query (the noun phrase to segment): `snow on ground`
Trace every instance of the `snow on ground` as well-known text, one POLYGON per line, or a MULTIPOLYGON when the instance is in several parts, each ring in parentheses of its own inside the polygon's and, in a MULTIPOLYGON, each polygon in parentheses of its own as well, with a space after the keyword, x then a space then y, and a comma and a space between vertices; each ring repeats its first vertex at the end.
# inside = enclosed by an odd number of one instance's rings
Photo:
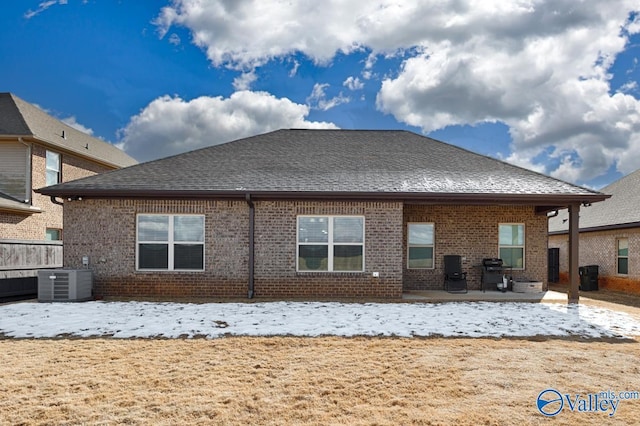
POLYGON ((427 303, 332 303, 310 302, 224 303, 195 304, 136 302, 97 302, 80 303, 14 303, 0 306, 0 334, 10 337, 29 338, 43 338, 69 335, 78 337, 111 336, 115 338, 150 337, 174 338, 183 337, 198 337, 215 338, 227 335, 248 336, 267 336, 278 335, 311 336, 331 335, 342 336, 455 336, 466 337, 580 336, 588 338, 609 337, 622 338, 640 335, 640 320, 628 314, 608 309, 583 305, 532 303, 461 302, 433 304, 427 303))

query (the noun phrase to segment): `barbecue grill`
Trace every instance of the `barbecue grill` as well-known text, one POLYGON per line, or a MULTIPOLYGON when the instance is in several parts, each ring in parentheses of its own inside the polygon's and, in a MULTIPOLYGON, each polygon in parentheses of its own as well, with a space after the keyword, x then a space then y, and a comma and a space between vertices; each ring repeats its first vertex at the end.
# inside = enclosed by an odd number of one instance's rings
POLYGON ((502 285, 503 283, 503 263, 502 259, 494 258, 485 258, 482 262, 482 290, 485 291, 485 289, 507 291, 502 285))
POLYGON ((501 272, 503 263, 502 259, 494 258, 486 258, 482 261, 484 269, 484 270, 488 272, 501 272))

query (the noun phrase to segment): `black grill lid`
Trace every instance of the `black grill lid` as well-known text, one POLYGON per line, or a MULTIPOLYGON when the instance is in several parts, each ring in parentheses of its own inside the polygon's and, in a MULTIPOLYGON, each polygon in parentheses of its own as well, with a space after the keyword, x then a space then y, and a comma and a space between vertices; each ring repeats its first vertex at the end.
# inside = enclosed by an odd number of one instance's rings
POLYGON ((484 258, 482 262, 484 267, 502 267, 503 262, 502 259, 496 258, 484 258))

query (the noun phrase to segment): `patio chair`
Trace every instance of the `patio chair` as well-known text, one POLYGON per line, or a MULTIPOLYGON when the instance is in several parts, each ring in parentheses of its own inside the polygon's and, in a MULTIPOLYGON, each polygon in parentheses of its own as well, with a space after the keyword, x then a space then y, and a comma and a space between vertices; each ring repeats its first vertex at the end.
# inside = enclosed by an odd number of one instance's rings
POLYGON ((462 271, 462 258, 458 255, 444 255, 444 285, 445 291, 452 293, 468 293, 467 282, 467 273, 462 271))

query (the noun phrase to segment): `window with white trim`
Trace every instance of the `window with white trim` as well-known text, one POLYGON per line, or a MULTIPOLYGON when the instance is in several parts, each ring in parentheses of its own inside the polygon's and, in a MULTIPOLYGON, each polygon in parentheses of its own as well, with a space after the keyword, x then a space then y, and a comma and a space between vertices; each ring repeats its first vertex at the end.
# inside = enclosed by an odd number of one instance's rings
POLYGON ((618 238, 617 241, 617 273, 620 275, 628 275, 628 238, 618 238))
POLYGON ((503 261, 503 265, 508 268, 517 269, 524 269, 525 265, 525 224, 499 224, 499 256, 503 261))
POLYGON ((204 270, 204 215, 179 215, 139 214, 137 218, 137 245, 136 253, 138 270, 165 270, 172 271, 183 270, 200 271, 204 270))
POLYGON ((330 272, 364 272, 364 217, 360 216, 298 216, 297 223, 297 270, 313 272, 321 271, 330 272))
POLYGON ((408 223, 407 234, 407 267, 410 269, 434 269, 434 223, 408 223))
POLYGON ((55 152, 50 151, 46 150, 46 185, 48 186, 57 184, 61 182, 61 167, 60 154, 55 152))

